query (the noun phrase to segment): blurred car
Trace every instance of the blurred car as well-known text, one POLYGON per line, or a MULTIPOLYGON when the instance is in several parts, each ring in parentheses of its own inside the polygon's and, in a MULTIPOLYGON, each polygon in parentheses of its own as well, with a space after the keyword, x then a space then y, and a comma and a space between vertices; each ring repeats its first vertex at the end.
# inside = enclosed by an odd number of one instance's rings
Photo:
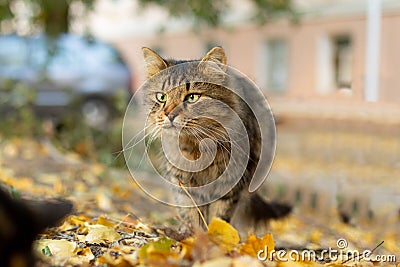
POLYGON ((120 95, 125 95, 127 104, 131 87, 131 78, 129 69, 115 49, 108 44, 92 39, 66 34, 54 39, 46 38, 45 36, 25 37, 14 35, 6 35, 0 36, 0 109, 6 110, 8 106, 16 108, 17 106, 25 103, 23 98, 34 97, 32 105, 37 115, 58 119, 78 111, 88 125, 94 127, 102 127, 111 119, 115 111, 113 100, 120 95), (16 93, 20 88, 25 88, 25 95, 21 96, 16 93))

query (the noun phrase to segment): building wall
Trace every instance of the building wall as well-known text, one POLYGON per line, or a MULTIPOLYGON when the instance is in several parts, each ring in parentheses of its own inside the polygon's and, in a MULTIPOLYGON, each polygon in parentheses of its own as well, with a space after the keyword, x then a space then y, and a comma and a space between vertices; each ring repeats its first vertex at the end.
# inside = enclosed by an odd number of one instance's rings
MULTIPOLYGON (((116 45, 121 49, 133 68, 136 79, 136 88, 144 79, 144 65, 141 55, 140 47, 145 46, 157 49, 166 57, 179 58, 200 58, 206 51, 207 46, 214 44, 222 45, 227 52, 229 64, 245 73, 252 79, 269 95, 273 98, 310 99, 340 99, 358 102, 364 100, 366 25, 365 16, 359 15, 348 15, 346 16, 324 18, 320 17, 306 18, 297 26, 285 21, 277 22, 263 26, 249 25, 238 26, 234 28, 214 29, 197 32, 188 32, 161 34, 155 36, 139 37, 117 41, 116 45), (332 71, 334 61, 329 53, 333 53, 331 39, 345 35, 351 37, 351 61, 350 66, 352 75, 351 90, 340 90, 332 82, 332 73, 326 70, 332 71), (267 44, 269 40, 285 40, 287 47, 287 79, 285 89, 281 92, 276 92, 268 87, 267 44)), ((400 13, 391 12, 383 14, 382 21, 381 44, 381 56, 379 98, 380 102, 397 103, 400 99, 400 76, 397 72, 400 68, 400 13)))
POLYGON ((393 14, 391 15, 385 16, 382 22, 381 45, 381 57, 380 80, 380 99, 386 101, 390 101, 394 103, 400 103, 400 76, 399 72, 400 68, 400 14, 393 14))

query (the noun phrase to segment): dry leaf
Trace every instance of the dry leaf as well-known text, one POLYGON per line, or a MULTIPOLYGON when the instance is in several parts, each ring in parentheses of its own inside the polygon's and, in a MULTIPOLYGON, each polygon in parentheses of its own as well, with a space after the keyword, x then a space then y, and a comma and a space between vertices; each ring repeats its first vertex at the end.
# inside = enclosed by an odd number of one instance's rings
POLYGON ((79 265, 81 265, 85 263, 88 263, 95 258, 95 257, 89 247, 85 247, 87 248, 81 248, 76 250, 76 255, 68 260, 69 263, 74 266, 79 265))
POLYGON ((97 223, 98 225, 102 225, 107 227, 114 228, 115 226, 116 225, 112 222, 111 222, 104 217, 105 216, 100 216, 97 221, 97 223))
POLYGON ((186 239, 181 241, 181 254, 183 258, 188 259, 190 258, 192 251, 195 240, 193 237, 190 237, 186 239))
POLYGON ((79 265, 85 263, 89 263, 90 260, 94 259, 94 255, 92 253, 89 248, 83 249, 77 249, 76 243, 64 240, 41 239, 35 242, 35 248, 41 258, 45 261, 49 262, 55 266, 62 266, 68 263, 72 265, 79 265))
POLYGON ((211 240, 215 243, 226 252, 230 252, 231 251, 239 244, 240 238, 237 230, 228 223, 218 218, 213 218, 210 224, 209 225, 209 229, 207 233, 211 240))
POLYGON ((199 231, 195 233, 195 234, 192 246, 191 257, 193 261, 205 262, 206 261, 222 257, 226 252, 222 250, 222 248, 214 242, 213 242, 208 234, 202 231, 199 231))
POLYGON ((172 247, 175 243, 175 241, 165 237, 163 237, 158 240, 153 242, 151 242, 141 247, 138 254, 140 263, 145 264, 151 262, 164 262, 169 258, 173 258, 177 259, 179 256, 178 252, 173 250, 172 247))
POLYGON ((246 243, 242 244, 240 251, 243 254, 247 254, 251 256, 256 257, 260 251, 263 251, 263 255, 265 256, 265 253, 274 250, 274 245, 275 247, 274 240, 272 234, 268 234, 264 235, 261 239, 257 237, 253 234, 251 234, 247 239, 246 243))
POLYGON ((96 262, 101 265, 113 267, 127 267, 131 266, 129 262, 126 262, 124 258, 120 256, 114 256, 109 253, 106 253, 104 254, 98 258, 96 262))
POLYGON ((90 225, 88 234, 86 236, 85 241, 91 243, 99 244, 101 243, 112 242, 116 241, 122 237, 112 228, 102 225, 90 225))

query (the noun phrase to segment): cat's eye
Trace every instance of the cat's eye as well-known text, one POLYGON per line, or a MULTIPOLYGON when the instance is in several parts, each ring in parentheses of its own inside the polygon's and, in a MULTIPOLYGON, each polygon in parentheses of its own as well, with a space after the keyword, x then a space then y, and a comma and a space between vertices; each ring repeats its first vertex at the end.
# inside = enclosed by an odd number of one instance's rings
POLYGON ((158 101, 164 103, 162 102, 166 102, 167 98, 167 95, 163 93, 157 93, 156 96, 156 98, 158 101))
POLYGON ((193 103, 195 102, 200 98, 200 94, 191 93, 193 94, 188 94, 185 98, 185 100, 189 102, 189 103, 193 103))

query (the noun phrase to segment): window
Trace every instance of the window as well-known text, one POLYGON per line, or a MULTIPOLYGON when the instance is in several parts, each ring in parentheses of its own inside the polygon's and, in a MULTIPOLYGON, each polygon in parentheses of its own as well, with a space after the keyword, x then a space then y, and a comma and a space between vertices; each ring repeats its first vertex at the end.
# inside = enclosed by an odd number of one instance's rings
POLYGON ((337 89, 351 89, 352 75, 352 45, 351 41, 350 36, 346 35, 344 36, 340 36, 334 37, 332 41, 334 49, 334 56, 333 60, 335 84, 337 89))
POLYGON ((282 39, 278 39, 274 40, 267 41, 267 89, 278 92, 282 92, 286 89, 287 85, 288 75, 288 49, 287 42, 282 39))
POLYGON ((322 94, 326 94, 336 90, 345 89, 350 90, 352 82, 352 62, 353 58, 352 45, 352 40, 350 35, 343 34, 334 36, 328 35, 322 35, 319 39, 317 55, 317 91, 322 94))

